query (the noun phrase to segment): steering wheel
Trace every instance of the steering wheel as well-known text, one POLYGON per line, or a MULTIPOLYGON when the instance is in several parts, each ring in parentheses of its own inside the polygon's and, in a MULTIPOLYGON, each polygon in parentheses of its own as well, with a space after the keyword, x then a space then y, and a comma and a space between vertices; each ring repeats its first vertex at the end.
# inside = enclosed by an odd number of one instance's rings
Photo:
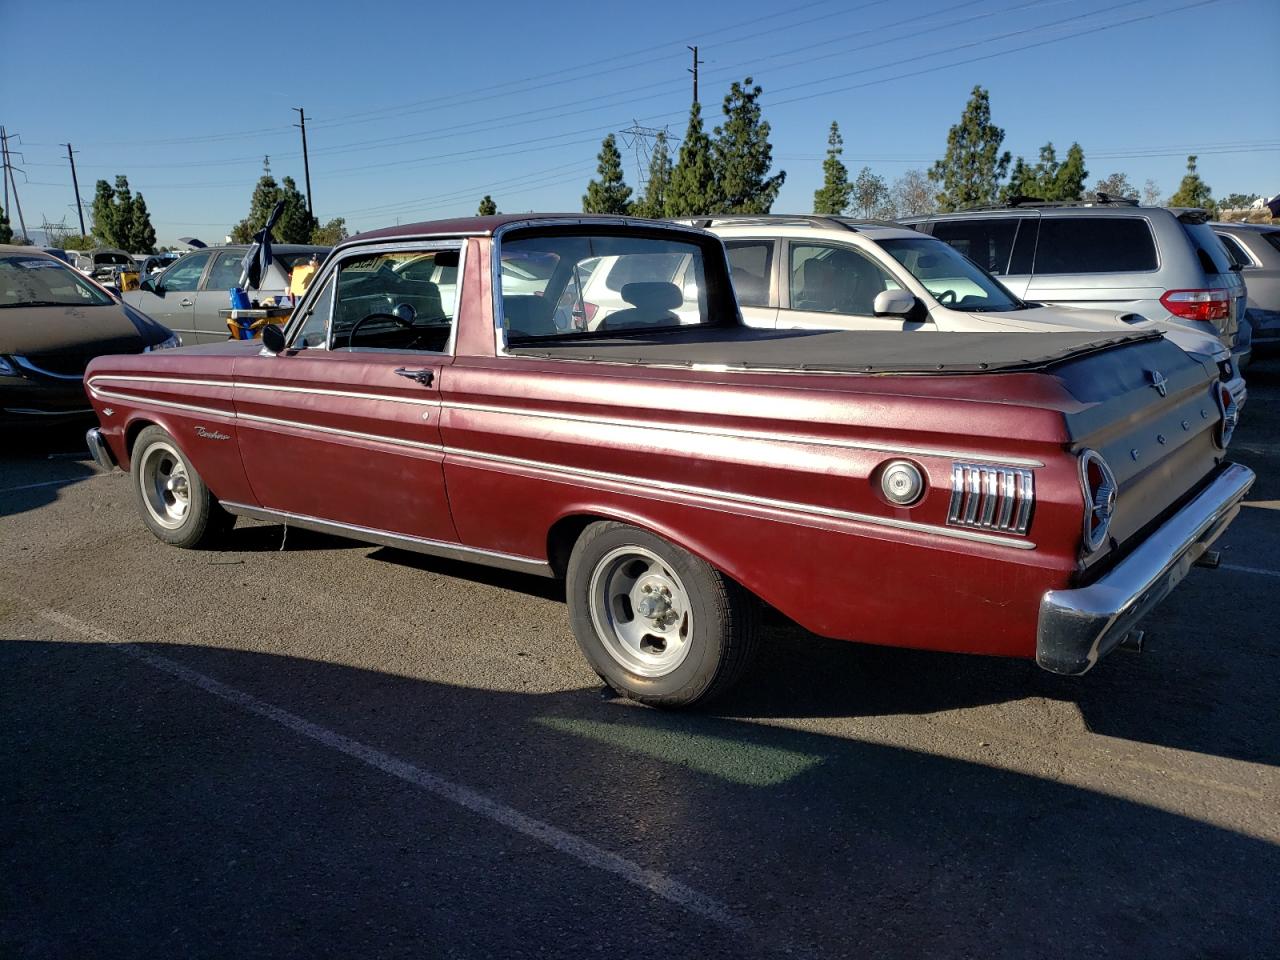
POLYGON ((357 321, 352 327, 348 334, 348 348, 352 348, 357 331, 367 322, 376 319, 391 321, 394 325, 401 329, 411 329, 416 318, 416 311, 410 304, 400 304, 386 312, 377 312, 368 314, 357 321))
POLYGON ((934 294, 935 299, 941 304, 954 306, 958 301, 956 291, 949 289, 934 294))

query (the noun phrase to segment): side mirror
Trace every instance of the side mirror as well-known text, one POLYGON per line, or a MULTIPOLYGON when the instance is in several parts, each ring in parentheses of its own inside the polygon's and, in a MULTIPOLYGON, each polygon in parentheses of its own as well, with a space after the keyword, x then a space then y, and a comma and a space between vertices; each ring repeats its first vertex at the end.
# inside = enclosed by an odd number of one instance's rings
POLYGON ((873 315, 878 316, 900 316, 904 317, 912 313, 916 309, 917 300, 909 291, 902 289, 895 290, 884 290, 877 294, 873 303, 873 315))
POLYGON ((261 329, 261 341, 266 350, 274 354, 278 354, 286 348, 286 339, 283 331, 278 325, 268 324, 261 329))
POLYGON ((148 276, 141 279, 139 289, 151 292, 161 296, 163 288, 159 284, 157 278, 153 276, 148 276))

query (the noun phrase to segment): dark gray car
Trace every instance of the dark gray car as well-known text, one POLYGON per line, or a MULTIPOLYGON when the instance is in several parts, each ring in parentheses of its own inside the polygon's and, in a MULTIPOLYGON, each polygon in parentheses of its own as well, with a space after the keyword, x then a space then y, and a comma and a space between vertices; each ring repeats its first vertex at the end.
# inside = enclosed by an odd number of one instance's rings
MULTIPOLYGON (((140 289, 122 293, 122 299, 180 334, 185 344, 206 343, 226 340, 230 336, 226 321, 218 312, 229 308, 229 290, 238 284, 242 274, 242 262, 249 245, 232 245, 197 250, 187 254, 157 276, 145 278, 140 289)), ((296 265, 315 257, 322 261, 330 250, 327 246, 272 244, 273 261, 259 288, 248 292, 251 298, 260 300, 287 293, 289 271, 296 265)))
POLYGON ((1240 269, 1248 292, 1247 316, 1252 328, 1254 350, 1261 355, 1272 356, 1280 354, 1280 226, 1269 224, 1232 223, 1223 222, 1211 225, 1240 269))
POLYGON ((993 274, 1019 297, 1030 301, 1131 312, 1149 320, 1168 321, 1202 332, 1213 330, 1231 351, 1237 367, 1247 361, 1250 347, 1245 285, 1203 210, 1145 207, 1126 201, 1037 203, 904 219, 904 223, 946 241, 993 274))

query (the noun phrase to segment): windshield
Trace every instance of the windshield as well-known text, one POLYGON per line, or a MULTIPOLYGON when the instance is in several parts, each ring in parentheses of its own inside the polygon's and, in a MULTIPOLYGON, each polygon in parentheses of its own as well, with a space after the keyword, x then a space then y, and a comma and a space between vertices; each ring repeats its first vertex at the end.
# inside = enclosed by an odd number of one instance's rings
POLYGON ((914 276, 940 304, 949 308, 978 312, 1008 311, 1022 309, 1024 305, 989 274, 946 243, 931 237, 921 237, 887 239, 879 241, 879 245, 914 276))
POLYGON ((0 308, 43 306, 99 306, 113 304, 112 299, 105 293, 86 281, 77 273, 56 259, 23 255, 0 256, 0 308))

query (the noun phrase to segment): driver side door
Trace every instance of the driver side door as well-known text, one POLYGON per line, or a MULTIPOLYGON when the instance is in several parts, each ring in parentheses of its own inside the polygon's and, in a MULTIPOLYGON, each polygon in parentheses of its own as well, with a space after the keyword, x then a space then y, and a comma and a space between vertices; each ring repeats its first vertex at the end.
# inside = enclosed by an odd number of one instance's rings
POLYGON ((440 427, 440 386, 442 369, 451 363, 456 289, 443 298, 436 283, 404 279, 402 265, 438 259, 458 265, 460 242, 358 248, 330 265, 296 312, 287 332, 289 346, 278 355, 261 352, 236 359, 234 394, 244 468, 259 506, 276 515, 292 515, 328 522, 338 534, 345 527, 387 536, 387 541, 458 542, 446 497, 440 427))

